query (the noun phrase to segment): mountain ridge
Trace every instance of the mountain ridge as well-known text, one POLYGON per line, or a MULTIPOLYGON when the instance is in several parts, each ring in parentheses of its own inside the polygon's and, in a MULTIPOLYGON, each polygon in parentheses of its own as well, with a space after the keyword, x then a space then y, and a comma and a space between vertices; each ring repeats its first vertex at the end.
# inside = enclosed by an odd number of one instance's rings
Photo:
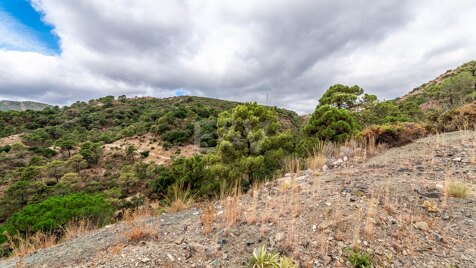
POLYGON ((20 101, 4 100, 0 100, 0 111, 8 111, 12 110, 16 111, 37 110, 42 110, 45 108, 49 107, 53 107, 54 106, 48 104, 32 101, 20 101))

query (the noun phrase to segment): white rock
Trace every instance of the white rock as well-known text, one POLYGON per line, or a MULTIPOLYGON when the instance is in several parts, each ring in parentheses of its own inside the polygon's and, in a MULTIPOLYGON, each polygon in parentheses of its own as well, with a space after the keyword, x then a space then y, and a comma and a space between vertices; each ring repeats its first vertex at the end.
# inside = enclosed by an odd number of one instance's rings
POLYGON ((338 166, 342 164, 344 161, 343 160, 339 158, 339 159, 334 162, 333 163, 334 166, 338 166))
POLYGON ((167 257, 171 260, 170 261, 174 262, 175 260, 175 259, 171 254, 167 253, 167 257))
POLYGON ((284 238, 284 233, 280 232, 281 233, 277 233, 275 237, 275 241, 278 242, 283 240, 284 238))
POLYGON ((453 158, 452 161, 457 162, 461 162, 462 160, 462 158, 460 157, 455 157, 457 158, 453 158))
POLYGON ((343 159, 344 163, 346 161, 348 161, 348 157, 346 156, 344 156, 343 159))
POLYGON ((420 229, 418 230, 428 231, 430 229, 428 223, 423 221, 421 222, 417 222, 414 224, 415 228, 420 229))

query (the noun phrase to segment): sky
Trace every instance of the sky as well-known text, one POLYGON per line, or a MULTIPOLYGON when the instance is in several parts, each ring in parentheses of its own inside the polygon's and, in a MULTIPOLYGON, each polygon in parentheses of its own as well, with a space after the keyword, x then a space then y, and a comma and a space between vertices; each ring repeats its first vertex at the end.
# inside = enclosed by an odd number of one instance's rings
POLYGON ((287 108, 303 114, 312 112, 322 94, 333 84, 359 85, 368 93, 375 94, 381 99, 391 99, 402 95, 446 71, 476 58, 476 2, 472 0, 391 0, 381 1, 359 0, 246 0, 234 1, 212 0, 94 0, 0 0, 0 99, 30 100, 59 105, 66 105, 108 95, 147 96, 162 97, 192 95, 240 101, 251 101, 287 108))

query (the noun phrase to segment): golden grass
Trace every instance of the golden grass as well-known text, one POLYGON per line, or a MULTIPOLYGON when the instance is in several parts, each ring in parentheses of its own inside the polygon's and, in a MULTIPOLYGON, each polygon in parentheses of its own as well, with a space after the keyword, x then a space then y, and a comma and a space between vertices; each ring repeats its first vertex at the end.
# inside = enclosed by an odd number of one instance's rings
POLYGON ((58 242, 58 238, 52 234, 46 234, 42 232, 38 232, 33 235, 24 238, 19 235, 11 236, 7 234, 8 242, 13 251, 11 256, 16 257, 22 257, 26 255, 30 254, 38 250, 43 249, 50 247, 54 245, 58 242))
POLYGON ((466 184, 461 182, 454 181, 450 181, 446 183, 446 191, 447 196, 451 197, 460 198, 466 198, 469 194, 471 190, 470 189, 469 185, 466 184))
POLYGON ((173 193, 172 197, 168 197, 166 201, 168 207, 165 209, 169 212, 179 212, 190 208, 194 202, 193 197, 189 189, 184 190, 183 186, 178 184, 177 184, 173 186, 173 193))
POLYGON ((125 235, 126 239, 130 242, 137 242, 151 238, 155 237, 157 235, 157 231, 145 225, 140 225, 138 224, 131 229, 127 231, 126 231, 125 235))
POLYGON ((215 208, 213 204, 211 204, 206 208, 205 208, 200 216, 200 220, 203 227, 203 232, 206 234, 210 233, 213 229, 213 223, 215 222, 216 218, 216 212, 215 208))
POLYGON ((68 223, 64 229, 64 233, 63 240, 69 240, 96 229, 98 228, 97 225, 93 224, 90 220, 86 219, 82 219, 68 223))
POLYGON ((119 254, 124 249, 125 245, 123 243, 119 243, 114 245, 109 248, 109 251, 112 256, 115 256, 119 254))

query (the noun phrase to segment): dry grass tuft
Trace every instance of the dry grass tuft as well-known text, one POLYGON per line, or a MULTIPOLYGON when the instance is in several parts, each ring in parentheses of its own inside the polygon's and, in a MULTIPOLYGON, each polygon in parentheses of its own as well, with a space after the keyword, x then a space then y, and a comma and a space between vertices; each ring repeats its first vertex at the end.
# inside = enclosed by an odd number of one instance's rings
POLYGON ((156 231, 149 227, 145 225, 141 226, 137 225, 132 228, 133 229, 128 230, 125 234, 126 239, 130 242, 137 242, 148 239, 153 238, 157 235, 157 231, 156 231))
POLYGON ((200 220, 203 227, 203 232, 206 234, 210 233, 213 229, 213 223, 215 222, 216 218, 216 212, 215 208, 213 204, 212 204, 203 210, 203 211, 200 217, 200 220))
POLYGON ((173 195, 171 198, 167 198, 167 202, 168 206, 167 211, 170 212, 179 212, 190 208, 194 202, 193 197, 189 189, 184 190, 183 186, 181 185, 177 185, 177 184, 173 186, 173 195))
POLYGON ((294 192, 294 191, 298 191, 300 190, 300 186, 299 183, 292 181, 285 181, 280 184, 278 189, 279 191, 279 192, 283 193, 287 192, 291 190, 294 192))
POLYGON ((64 229, 64 233, 63 240, 69 240, 96 229, 99 228, 89 220, 87 219, 82 219, 68 223, 64 229))
POLYGON ((448 181, 446 185, 446 192, 447 196, 451 197, 460 198, 465 198, 469 195, 470 191, 470 187, 467 184, 455 181, 448 181))
POLYGON ((124 249, 125 245, 123 243, 119 243, 115 245, 110 247, 109 250, 110 254, 113 256, 115 256, 119 254, 124 249))
POLYGON ((224 205, 223 220, 224 218, 225 227, 228 228, 232 227, 234 225, 238 222, 241 209, 240 208, 240 200, 241 192, 239 186, 236 186, 233 190, 231 194, 223 201, 224 205))
POLYGON ((10 247, 13 248, 12 256, 17 257, 22 257, 26 255, 30 254, 38 250, 48 248, 56 244, 58 240, 57 236, 52 234, 46 234, 42 232, 38 232, 33 235, 24 238, 19 235, 13 236, 6 235, 9 243, 10 247))

